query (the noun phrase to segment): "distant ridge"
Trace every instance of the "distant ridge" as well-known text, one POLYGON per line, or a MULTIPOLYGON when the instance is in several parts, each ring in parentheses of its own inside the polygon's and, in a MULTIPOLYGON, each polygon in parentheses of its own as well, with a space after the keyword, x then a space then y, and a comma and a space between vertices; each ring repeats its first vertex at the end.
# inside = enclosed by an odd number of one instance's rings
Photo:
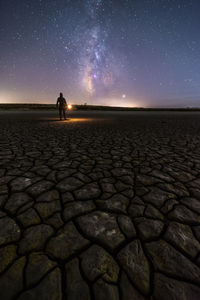
MULTIPOLYGON (((93 105, 85 105, 87 104, 80 105, 76 104, 72 104, 73 110, 87 110, 116 111, 200 111, 200 107, 196 107, 176 108, 165 108, 153 107, 149 108, 137 107, 121 107, 93 105)), ((0 110, 28 110, 56 110, 56 105, 54 104, 37 104, 17 103, 7 103, 9 104, 3 103, 5 104, 0 104, 0 110)))

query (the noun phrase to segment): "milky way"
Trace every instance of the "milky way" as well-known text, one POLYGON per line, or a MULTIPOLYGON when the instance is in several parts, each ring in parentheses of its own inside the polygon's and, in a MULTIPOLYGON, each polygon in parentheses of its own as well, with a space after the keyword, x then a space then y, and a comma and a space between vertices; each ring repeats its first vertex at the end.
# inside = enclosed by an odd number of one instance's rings
POLYGON ((200 0, 194 0, 72 0, 37 0, 33 1, 27 0, 14 1, 0 0, 0 7, 0 102, 37 102, 54 103, 60 90, 71 103, 84 103, 129 106, 200 106, 200 42, 199 38, 200 16, 200 0))
POLYGON ((83 49, 81 49, 80 58, 82 64, 82 68, 80 68, 80 78, 82 81, 83 87, 88 93, 88 95, 92 97, 105 94, 111 88, 114 83, 114 71, 112 65, 113 60, 113 56, 107 45, 107 40, 109 36, 109 21, 106 19, 102 25, 101 18, 104 8, 102 0, 94 1, 96 0, 88 0, 85 5, 86 14, 85 29, 84 39, 85 43, 83 49))

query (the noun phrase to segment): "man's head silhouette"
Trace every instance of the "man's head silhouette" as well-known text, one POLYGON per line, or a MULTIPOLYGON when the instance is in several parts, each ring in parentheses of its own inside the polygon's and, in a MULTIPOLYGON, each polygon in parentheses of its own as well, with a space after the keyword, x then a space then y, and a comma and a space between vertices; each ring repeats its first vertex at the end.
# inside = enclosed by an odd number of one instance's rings
POLYGON ((60 97, 63 97, 63 93, 60 93, 60 97))

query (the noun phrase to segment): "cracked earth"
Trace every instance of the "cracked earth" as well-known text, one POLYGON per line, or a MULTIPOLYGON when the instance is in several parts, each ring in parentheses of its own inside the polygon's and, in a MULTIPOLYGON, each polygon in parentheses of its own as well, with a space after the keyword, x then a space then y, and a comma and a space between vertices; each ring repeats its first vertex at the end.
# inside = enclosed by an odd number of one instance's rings
POLYGON ((7 113, 0 112, 0 281, 0 291, 1 299, 88 300, 117 300, 168 299, 200 300, 200 113, 104 112, 72 112, 67 121, 57 121, 57 115, 53 112, 23 112, 7 113))

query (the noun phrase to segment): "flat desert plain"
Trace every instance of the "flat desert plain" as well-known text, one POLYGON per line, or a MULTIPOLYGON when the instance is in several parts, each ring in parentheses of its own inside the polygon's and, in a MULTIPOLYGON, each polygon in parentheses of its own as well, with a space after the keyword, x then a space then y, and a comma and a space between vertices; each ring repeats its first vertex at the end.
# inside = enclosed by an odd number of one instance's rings
POLYGON ((200 112, 127 112, 79 111, 69 112, 67 121, 59 121, 57 112, 31 111, 6 112, 0 111, 0 280, 0 291, 1 299, 91 300, 174 299, 195 300, 200 299, 200 112))

